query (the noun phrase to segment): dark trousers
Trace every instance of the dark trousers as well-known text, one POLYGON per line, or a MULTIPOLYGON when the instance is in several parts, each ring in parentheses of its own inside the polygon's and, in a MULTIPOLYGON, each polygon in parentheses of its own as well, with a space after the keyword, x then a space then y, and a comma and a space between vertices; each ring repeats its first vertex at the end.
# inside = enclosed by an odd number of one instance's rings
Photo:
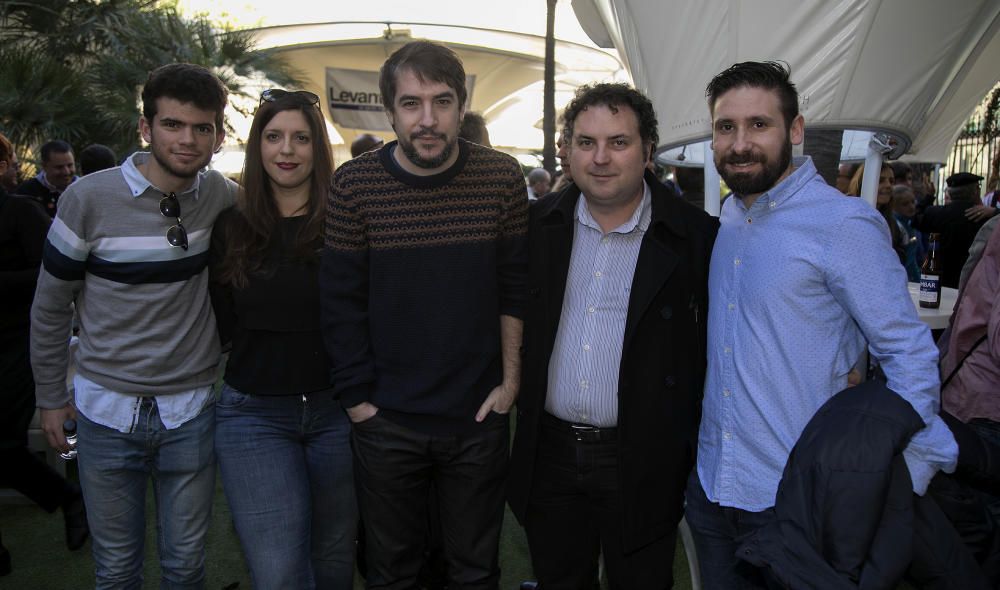
POLYGON ((413 431, 379 415, 353 426, 352 434, 359 505, 364 523, 367 567, 367 589, 409 589, 414 587, 423 562, 428 526, 428 494, 432 482, 439 510, 445 559, 448 565, 449 589, 497 589, 499 581, 498 545, 503 516, 504 488, 508 460, 509 416, 492 413, 474 434, 439 436, 413 431))
POLYGON ((28 344, 28 328, 0 332, 0 485, 10 487, 20 492, 50 512, 80 495, 79 488, 65 479, 27 449, 27 432, 35 410, 34 384, 29 361, 28 344))
MULTIPOLYGON (((1000 587, 1000 498, 965 481, 959 476, 940 473, 931 481, 927 494, 945 515, 994 587, 1000 587)), ((1000 423, 985 418, 978 418, 969 421, 969 427, 989 444, 1000 446, 1000 423)), ((915 579, 919 579, 919 572, 927 570, 927 564, 915 564, 909 573, 915 579)), ((924 508, 918 504, 917 509, 924 508)))
MULTIPOLYGON (((977 418, 971 420, 968 424, 980 437, 988 443, 996 447, 1000 447, 1000 423, 986 418, 977 418)), ((1000 498, 986 492, 980 492, 982 500, 987 506, 991 514, 996 522, 1000 523, 1000 498)))
POLYGON ((598 557, 602 552, 611 589, 631 589, 658 590, 671 588, 676 531, 632 553, 624 553, 622 533, 623 514, 618 472, 618 445, 614 434, 580 437, 569 424, 546 414, 543 418, 534 477, 525 519, 525 526, 534 572, 542 590, 591 590, 597 577, 598 557))
POLYGON ((724 507, 709 501, 704 491, 695 468, 687 482, 685 516, 695 542, 702 584, 704 590, 759 590, 772 587, 762 571, 750 564, 736 557, 741 538, 774 519, 772 508, 761 512, 752 512, 730 507, 724 507))

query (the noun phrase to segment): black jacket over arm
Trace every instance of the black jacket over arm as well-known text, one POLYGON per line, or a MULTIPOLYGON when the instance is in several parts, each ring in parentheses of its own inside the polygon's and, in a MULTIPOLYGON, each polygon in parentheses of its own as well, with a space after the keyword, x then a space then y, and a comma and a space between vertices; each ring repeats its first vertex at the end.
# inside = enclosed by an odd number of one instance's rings
POLYGON ((801 434, 788 459, 777 494, 773 521, 746 537, 736 555, 757 567, 766 568, 781 587, 872 590, 893 589, 906 572, 917 588, 940 589, 985 590, 990 585, 939 506, 928 496, 916 497, 902 451, 924 423, 909 404, 879 381, 869 381, 836 394, 818 410, 801 434))
MULTIPOLYGON (((671 193, 648 171, 645 178, 652 191, 651 221, 640 248, 629 300, 619 379, 619 477, 624 506, 623 539, 625 551, 633 551, 673 531, 683 514, 683 492, 688 474, 694 463, 706 362, 707 277, 711 252, 719 222, 671 193)), ((573 183, 561 192, 534 203, 529 216, 529 254, 528 297, 525 313, 522 381, 508 492, 512 511, 523 522, 535 473, 540 419, 544 411, 549 363, 560 319, 570 260, 579 188, 573 183)))

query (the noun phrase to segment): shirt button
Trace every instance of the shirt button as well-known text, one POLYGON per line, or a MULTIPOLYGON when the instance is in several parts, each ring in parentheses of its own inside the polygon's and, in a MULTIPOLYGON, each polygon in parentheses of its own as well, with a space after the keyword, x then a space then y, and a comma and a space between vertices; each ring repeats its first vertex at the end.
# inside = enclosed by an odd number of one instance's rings
POLYGON ((727 355, 728 354, 731 352, 731 348, 727 346, 725 348, 724 346, 724 351, 727 355))
POLYGON ((752 218, 747 218, 746 221, 748 224, 752 223, 752 218))
POLYGON ((729 397, 731 394, 730 390, 728 388, 724 388, 723 391, 723 396, 725 397, 729 397))
POLYGON ((729 310, 734 310, 735 308, 735 304, 731 303, 729 303, 727 307, 728 307, 729 310))
POLYGON ((595 273, 595 277, 599 278, 602 277, 602 272, 600 271, 596 271, 595 273))
POLYGON ((608 238, 606 237, 602 237, 600 241, 602 243, 600 244, 605 244, 608 242, 608 238))
POLYGON ((587 388, 589 384, 587 380, 583 379, 585 380, 581 380, 580 383, 581 388, 585 389, 587 388))
POLYGON ((726 440, 730 440, 731 438, 731 434, 728 432, 724 432, 723 434, 723 438, 726 440))
POLYGON ((772 209, 776 207, 776 203, 774 202, 770 202, 768 207, 772 209))
POLYGON ((588 351, 589 351, 591 347, 590 346, 589 344, 584 344, 583 346, 583 350, 588 351))
POLYGON ((595 313, 596 309, 594 306, 591 306, 587 308, 588 313, 595 313))
POLYGON ((738 266, 741 262, 739 258, 735 258, 737 259, 734 259, 734 264, 738 266))

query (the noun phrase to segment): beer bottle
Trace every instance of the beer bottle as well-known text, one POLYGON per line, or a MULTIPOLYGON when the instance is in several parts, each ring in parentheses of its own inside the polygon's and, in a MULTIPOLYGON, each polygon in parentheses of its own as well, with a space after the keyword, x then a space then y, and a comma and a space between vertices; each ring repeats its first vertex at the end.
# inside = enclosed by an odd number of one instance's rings
POLYGON ((919 305, 923 308, 939 308, 941 300, 941 259, 939 251, 940 233, 930 233, 929 238, 929 252, 921 268, 919 299, 919 305))
POLYGON ((60 453, 60 456, 65 460, 74 460, 77 456, 77 445, 78 441, 77 428, 77 424, 75 420, 71 419, 67 419, 63 425, 63 431, 70 449, 64 453, 60 453))

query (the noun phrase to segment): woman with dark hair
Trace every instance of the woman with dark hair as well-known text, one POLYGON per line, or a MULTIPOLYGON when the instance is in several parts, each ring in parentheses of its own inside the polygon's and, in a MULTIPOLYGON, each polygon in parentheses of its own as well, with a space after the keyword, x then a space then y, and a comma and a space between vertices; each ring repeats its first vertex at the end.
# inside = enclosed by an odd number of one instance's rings
POLYGON ((216 445, 223 485, 255 588, 321 588, 348 589, 352 587, 357 516, 347 416, 330 390, 328 361, 319 327, 318 271, 327 191, 332 171, 329 143, 317 96, 307 91, 265 90, 247 141, 242 190, 234 207, 221 215, 213 231, 210 269, 212 299, 223 344, 232 343, 217 411, 216 445))
MULTIPOLYGON (((897 254, 901 264, 906 265, 906 247, 908 238, 899 226, 894 215, 892 203, 893 188, 895 181, 893 169, 888 162, 883 162, 881 166, 876 197, 876 208, 883 216, 890 231, 892 247, 897 254)), ((849 185, 847 196, 859 197, 861 193, 861 188, 865 167, 862 163, 855 173, 849 185)))

